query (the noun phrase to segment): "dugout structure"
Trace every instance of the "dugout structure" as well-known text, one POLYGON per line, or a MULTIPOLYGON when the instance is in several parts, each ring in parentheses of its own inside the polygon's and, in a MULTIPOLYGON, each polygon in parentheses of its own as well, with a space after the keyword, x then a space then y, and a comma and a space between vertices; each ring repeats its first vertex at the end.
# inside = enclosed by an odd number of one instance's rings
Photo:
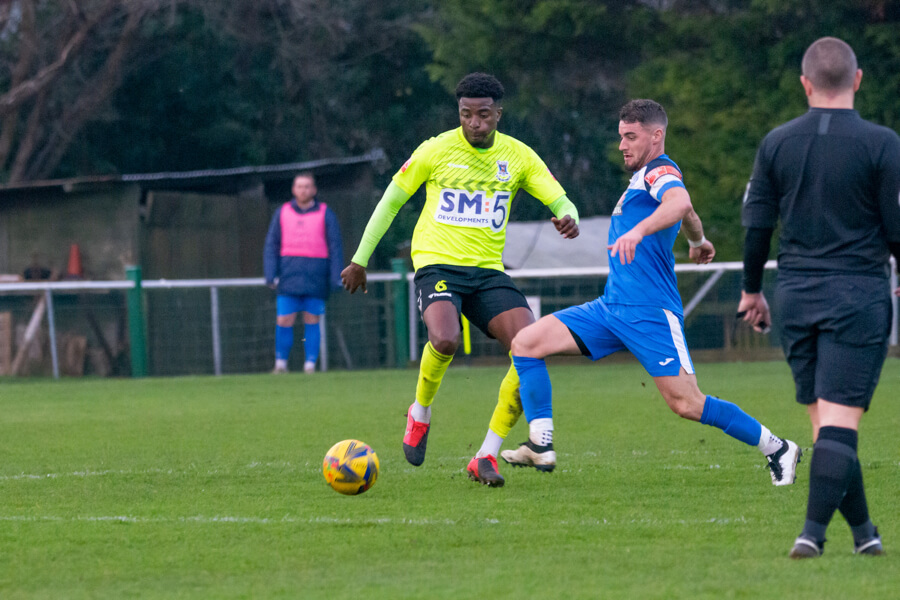
MULTIPOLYGON (((73 245, 77 246, 84 279, 100 281, 125 280, 127 266, 140 266, 144 279, 188 279, 261 277, 263 244, 270 218, 281 204, 289 199, 294 174, 310 170, 316 175, 320 198, 334 210, 342 228, 345 256, 351 256, 377 198, 375 176, 384 170, 384 152, 378 148, 362 155, 276 165, 252 166, 229 169, 84 177, 0 186, 0 281, 20 281, 28 270, 66 280, 73 245)), ((73 364, 65 366, 69 374, 125 375, 129 369, 126 303, 122 290, 53 294, 57 348, 62 341, 73 364)), ((145 306, 151 374, 178 374, 206 371, 186 363, 177 342, 192 325, 209 322, 208 292, 204 301, 194 302, 188 294, 147 294, 145 306)), ((34 315, 40 294, 2 292, 0 298, 3 329, 0 351, 3 373, 23 342, 29 344, 17 374, 48 374, 50 368, 46 325, 33 333, 33 339, 23 340, 23 330, 34 315)), ((273 303, 266 288, 239 291, 224 298, 223 312, 236 322, 256 326, 264 319, 258 307, 273 303)), ((240 332, 232 343, 240 346, 240 332)), ((257 370, 257 365, 250 363, 246 370, 257 370)))

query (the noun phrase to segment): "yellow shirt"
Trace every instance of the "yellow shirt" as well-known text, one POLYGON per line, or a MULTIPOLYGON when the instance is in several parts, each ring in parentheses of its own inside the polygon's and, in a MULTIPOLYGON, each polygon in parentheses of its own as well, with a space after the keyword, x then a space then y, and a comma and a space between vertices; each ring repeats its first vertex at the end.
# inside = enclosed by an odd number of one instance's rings
POLYGON ((415 270, 433 264, 490 268, 503 271, 502 256, 511 203, 518 189, 522 188, 546 205, 566 194, 540 158, 528 145, 496 131, 493 146, 486 150, 477 149, 466 141, 461 127, 443 133, 422 143, 393 177, 393 181, 411 196, 424 182, 426 186, 426 202, 413 233, 411 253, 415 270))

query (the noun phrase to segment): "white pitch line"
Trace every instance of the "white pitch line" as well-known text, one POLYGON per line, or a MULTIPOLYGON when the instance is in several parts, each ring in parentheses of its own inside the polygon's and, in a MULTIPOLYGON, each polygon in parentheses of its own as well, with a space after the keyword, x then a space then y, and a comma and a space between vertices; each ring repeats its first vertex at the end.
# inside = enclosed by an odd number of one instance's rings
MULTIPOLYGON (((41 474, 21 473, 10 475, 0 475, 0 481, 33 480, 48 480, 71 477, 97 477, 113 475, 173 475, 198 474, 211 475, 223 473, 240 472, 247 470, 264 468, 297 471, 301 466, 285 462, 258 462, 254 461, 242 466, 232 468, 192 469, 152 468, 135 470, 123 469, 115 469, 95 470, 89 469, 64 473, 45 473, 41 474)), ((310 463, 305 463, 304 468, 311 467, 310 463)), ((315 469, 319 469, 319 465, 313 465, 315 469)))
POLYGON ((54 479, 66 477, 89 477, 113 475, 131 475, 154 474, 173 474, 176 472, 171 469, 148 469, 144 470, 91 470, 77 471, 66 473, 56 473, 34 474, 21 473, 14 475, 6 475, 0 476, 0 481, 27 480, 37 480, 54 479))
MULTIPOLYGON (((100 523, 171 524, 184 523, 209 524, 243 524, 266 525, 290 524, 329 525, 389 525, 412 526, 455 526, 470 523, 454 519, 406 518, 397 519, 388 517, 376 518, 293 517, 288 515, 281 517, 248 517, 221 515, 209 516, 200 515, 173 517, 145 517, 130 515, 119 515, 97 516, 81 515, 72 517, 15 515, 0 515, 0 522, 61 523, 87 522, 100 523)), ((559 526, 594 527, 637 525, 666 526, 675 524, 687 526, 708 525, 727 525, 737 523, 749 523, 754 521, 743 516, 736 517, 713 517, 706 519, 676 520, 646 519, 633 519, 620 521, 604 519, 559 520, 555 523, 559 526)), ((519 526, 523 524, 519 521, 506 521, 494 518, 471 520, 472 524, 511 526, 519 526)))

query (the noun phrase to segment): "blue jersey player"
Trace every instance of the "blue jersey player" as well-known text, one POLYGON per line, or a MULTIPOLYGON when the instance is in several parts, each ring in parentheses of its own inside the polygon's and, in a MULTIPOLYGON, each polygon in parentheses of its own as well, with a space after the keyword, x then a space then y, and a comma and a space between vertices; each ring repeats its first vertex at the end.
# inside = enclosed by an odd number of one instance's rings
POLYGON ((502 459, 513 465, 534 467, 543 471, 552 471, 556 463, 553 441, 551 384, 544 357, 555 354, 582 354, 595 361, 623 349, 632 352, 652 377, 668 406, 679 416, 719 428, 732 437, 759 448, 768 460, 774 485, 792 485, 801 450, 795 443, 778 437, 735 404, 702 393, 698 387, 683 328, 683 308, 676 281, 672 248, 682 224, 690 244, 690 259, 699 264, 711 262, 716 252, 703 234, 702 223, 694 211, 679 168, 664 152, 667 117, 662 105, 650 100, 632 100, 620 110, 619 130, 625 167, 634 174, 612 214, 608 243, 610 270, 603 297, 548 315, 519 332, 512 342, 513 361, 520 378, 521 400, 530 431, 529 439, 515 450, 501 452, 502 459))

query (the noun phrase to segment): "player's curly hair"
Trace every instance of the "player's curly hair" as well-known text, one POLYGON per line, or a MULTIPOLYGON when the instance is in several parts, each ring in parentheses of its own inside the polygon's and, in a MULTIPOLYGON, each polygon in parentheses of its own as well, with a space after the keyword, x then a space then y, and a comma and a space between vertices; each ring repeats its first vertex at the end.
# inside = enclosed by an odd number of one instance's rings
POLYGON ((504 89, 501 83, 492 75, 478 72, 467 74, 457 85, 456 90, 456 97, 458 101, 461 98, 485 98, 490 97, 496 102, 502 99, 504 95, 504 89))
POLYGON ((649 99, 633 99, 624 105, 621 109, 619 115, 619 119, 625 123, 634 123, 660 125, 664 128, 667 126, 668 121, 666 113, 663 107, 658 103, 649 99))

